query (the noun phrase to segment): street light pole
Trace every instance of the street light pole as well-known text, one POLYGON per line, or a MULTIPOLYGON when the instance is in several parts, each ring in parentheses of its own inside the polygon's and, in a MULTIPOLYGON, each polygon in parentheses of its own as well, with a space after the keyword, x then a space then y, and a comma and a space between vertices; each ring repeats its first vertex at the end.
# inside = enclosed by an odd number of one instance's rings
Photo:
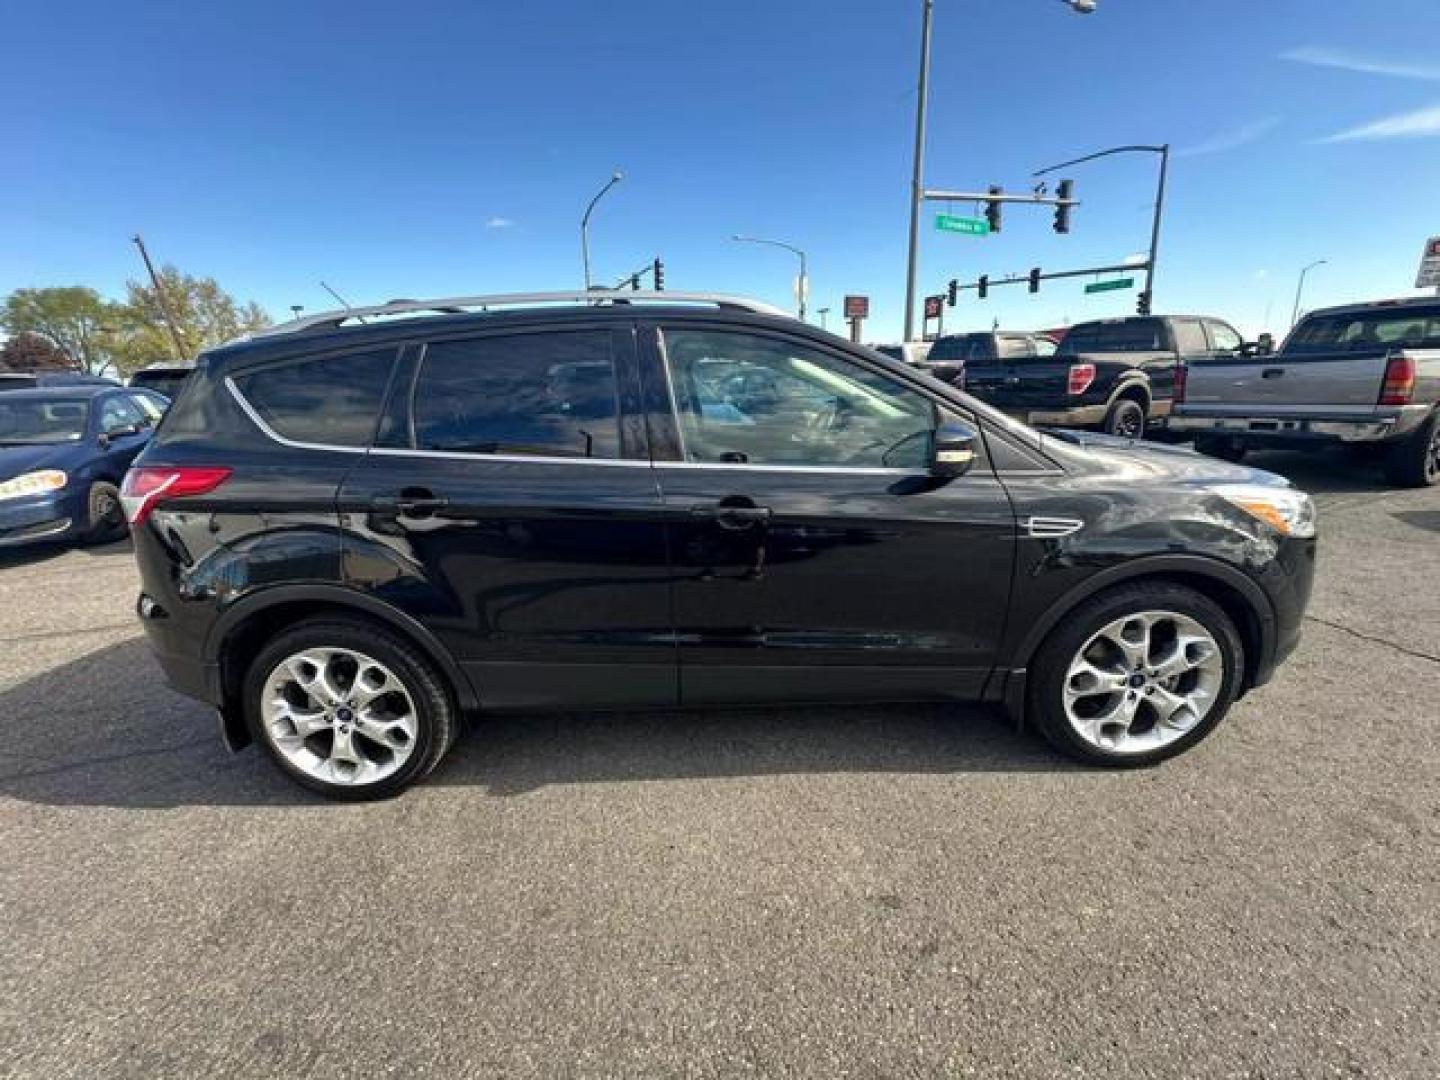
POLYGON ((806 298, 808 290, 808 263, 806 253, 801 249, 784 241, 734 234, 731 239, 737 242, 744 242, 768 245, 783 248, 795 254, 799 260, 799 276, 797 292, 798 314, 800 321, 806 321, 806 298))
POLYGON ((911 188, 904 318, 904 341, 913 341, 916 280, 918 267, 918 247, 920 216, 923 198, 923 163, 928 95, 929 64, 933 6, 933 0, 922 0, 922 27, 911 188))
POLYGON ((1319 259, 1302 268, 1298 281, 1290 327, 1292 330, 1299 318, 1302 293, 1308 273, 1315 268, 1328 263, 1328 259, 1319 259))
POLYGON ((581 238, 584 287, 588 293, 591 286, 591 280, 588 235, 588 226, 591 215, 596 205, 601 199, 612 187, 623 179, 623 174, 617 169, 608 181, 589 203, 582 217, 581 226, 581 238))
MULTIPOLYGON (((924 200, 923 163, 926 127, 933 0, 922 0, 922 27, 911 188, 904 318, 904 341, 913 340, 920 220, 921 208, 924 200)), ((1098 0, 1060 0, 1076 14, 1093 14, 1098 6, 1098 0)))

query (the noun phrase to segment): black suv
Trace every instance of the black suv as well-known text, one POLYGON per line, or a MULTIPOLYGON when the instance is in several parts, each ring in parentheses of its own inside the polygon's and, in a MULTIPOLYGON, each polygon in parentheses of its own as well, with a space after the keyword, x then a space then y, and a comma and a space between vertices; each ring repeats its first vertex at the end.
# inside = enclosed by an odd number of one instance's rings
POLYGON ((1135 446, 1103 436, 1045 436, 912 369, 751 302, 688 294, 624 293, 410 301, 301 319, 205 355, 123 487, 144 586, 137 607, 172 685, 217 707, 232 748, 257 740, 295 780, 333 796, 388 795, 430 772, 452 743, 467 712, 789 702, 943 700, 992 702, 1034 722, 1059 748, 1087 761, 1118 766, 1152 763, 1193 746, 1296 645, 1316 552, 1312 502, 1283 479, 1172 448, 1135 446))

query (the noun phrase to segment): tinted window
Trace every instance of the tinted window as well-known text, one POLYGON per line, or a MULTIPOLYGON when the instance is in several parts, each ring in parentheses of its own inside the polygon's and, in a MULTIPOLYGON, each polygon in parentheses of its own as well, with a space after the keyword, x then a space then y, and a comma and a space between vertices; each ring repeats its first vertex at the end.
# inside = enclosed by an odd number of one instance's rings
POLYGON ((1206 338, 1201 324, 1198 320, 1183 319, 1174 321, 1174 330, 1178 354, 1185 356, 1201 356, 1210 351, 1209 343, 1206 338))
POLYGON ((233 380, 246 400, 272 429, 284 438, 323 445, 358 447, 370 443, 395 355, 393 348, 369 352, 317 358, 284 363, 237 376, 233 380))
POLYGON ((1067 335, 1059 350, 1061 355, 1071 355, 1081 352, 1137 352, 1162 351, 1167 347, 1162 321, 1158 319, 1131 319, 1113 322, 1081 324, 1072 329, 1067 335))
POLYGON ((1236 353, 1240 351, 1244 341, 1238 333, 1226 324, 1212 320, 1206 322, 1209 331, 1213 347, 1217 352, 1236 353))
POLYGON ((687 459, 695 462, 904 468, 921 467, 927 459, 935 412, 927 398, 881 375, 817 349, 779 339, 729 332, 666 330, 665 344, 687 459))
POLYGON ((616 384, 608 331, 582 331, 495 336, 432 344, 426 350, 416 386, 413 415, 414 445, 421 449, 460 452, 608 458, 620 457, 616 384))
POLYGON ((970 339, 968 335, 954 335, 940 338, 935 341, 927 357, 927 362, 950 361, 961 360, 967 357, 970 344, 970 339))
POLYGON ((131 400, 144 415, 147 420, 153 424, 162 418, 165 412, 167 405, 166 399, 157 394, 152 394, 144 392, 137 392, 131 395, 131 400))
POLYGON ((172 399, 177 395, 190 373, 186 371, 141 371, 132 376, 129 384, 133 387, 142 387, 152 389, 172 399))
POLYGON ((1302 321, 1283 348, 1286 353, 1358 350, 1394 347, 1440 348, 1440 305, 1366 310, 1347 313, 1317 314, 1302 321))

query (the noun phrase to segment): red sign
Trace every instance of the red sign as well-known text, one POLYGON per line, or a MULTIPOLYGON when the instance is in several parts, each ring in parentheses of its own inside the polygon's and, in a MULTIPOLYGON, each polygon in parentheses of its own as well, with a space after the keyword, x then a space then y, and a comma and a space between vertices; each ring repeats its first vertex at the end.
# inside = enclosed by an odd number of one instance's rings
POLYGON ((924 302, 924 318, 928 320, 940 318, 942 313, 942 306, 944 301, 944 297, 939 295, 925 297, 924 302))
POLYGON ((848 319, 863 319, 869 316, 869 300, 868 296, 848 295, 844 299, 844 317, 848 319))

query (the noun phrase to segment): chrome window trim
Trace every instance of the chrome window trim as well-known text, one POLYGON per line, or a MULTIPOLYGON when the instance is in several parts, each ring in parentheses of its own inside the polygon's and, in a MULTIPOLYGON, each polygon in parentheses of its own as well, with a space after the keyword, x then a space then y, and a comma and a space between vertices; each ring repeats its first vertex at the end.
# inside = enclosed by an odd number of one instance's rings
POLYGON ((657 461, 653 467, 661 469, 712 470, 828 474, 902 476, 929 476, 928 470, 909 468, 867 467, 835 465, 827 466, 717 462, 657 461))
POLYGON ((372 447, 368 452, 373 455, 391 457, 409 457, 488 462, 582 465, 613 467, 635 467, 652 468, 652 462, 647 459, 579 457, 575 456, 532 455, 432 450, 388 447, 372 447))

